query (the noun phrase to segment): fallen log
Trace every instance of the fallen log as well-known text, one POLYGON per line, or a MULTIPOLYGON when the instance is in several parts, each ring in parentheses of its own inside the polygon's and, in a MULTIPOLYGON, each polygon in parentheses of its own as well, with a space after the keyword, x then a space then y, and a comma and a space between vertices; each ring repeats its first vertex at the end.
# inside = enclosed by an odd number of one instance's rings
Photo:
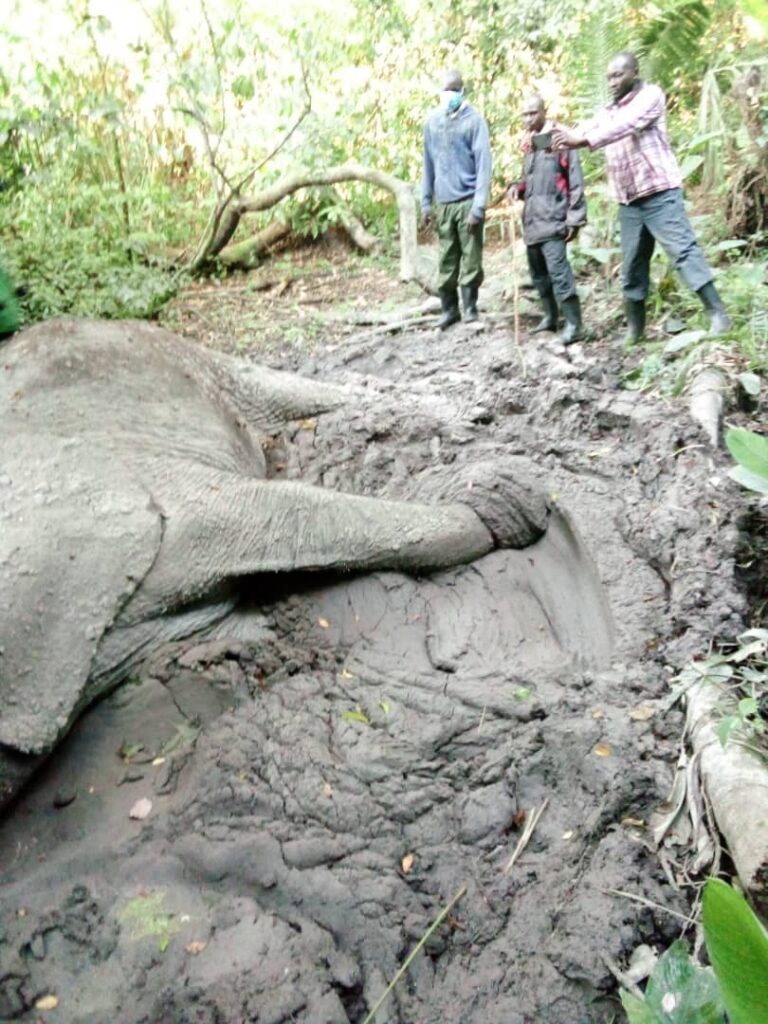
POLYGON ((768 765, 759 754, 732 735, 724 747, 718 735, 718 727, 723 715, 723 708, 734 702, 726 688, 707 679, 693 685, 687 692, 687 732, 695 755, 699 757, 702 783, 709 799, 718 828, 725 839, 741 883, 756 909, 764 915, 768 910, 768 765))

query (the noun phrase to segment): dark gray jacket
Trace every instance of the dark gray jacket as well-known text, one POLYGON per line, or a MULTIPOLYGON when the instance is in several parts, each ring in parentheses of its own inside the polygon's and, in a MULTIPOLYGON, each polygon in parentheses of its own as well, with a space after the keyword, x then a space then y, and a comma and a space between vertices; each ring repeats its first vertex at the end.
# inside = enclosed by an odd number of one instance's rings
POLYGON ((553 238, 565 237, 568 228, 581 227, 588 222, 582 170, 577 150, 557 151, 529 149, 525 153, 523 167, 523 178, 518 184, 518 195, 524 200, 523 221, 523 234, 526 245, 534 245, 553 238))

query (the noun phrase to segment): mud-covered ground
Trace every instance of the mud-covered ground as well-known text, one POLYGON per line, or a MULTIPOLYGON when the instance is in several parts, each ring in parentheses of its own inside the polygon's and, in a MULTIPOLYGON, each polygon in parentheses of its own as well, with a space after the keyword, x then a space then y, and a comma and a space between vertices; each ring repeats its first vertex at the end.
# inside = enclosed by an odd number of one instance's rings
MULTIPOLYGON (((649 846, 643 823, 667 794, 679 748, 681 712, 659 710, 673 671, 719 636, 737 633, 747 610, 734 575, 738 496, 685 410, 619 388, 626 356, 605 324, 598 339, 564 352, 550 335, 514 344, 511 323, 501 318, 439 334, 429 323, 393 335, 333 319, 421 298, 378 269, 350 277, 324 267, 320 276, 257 291, 244 282, 188 297, 168 313, 177 327, 252 359, 248 330, 227 331, 228 309, 270 335, 268 361, 323 379, 357 383, 368 397, 360 405, 296 424, 265 442, 273 474, 381 496, 423 495, 452 477, 468 479, 479 461, 504 460, 537 479, 576 525, 577 543, 564 519, 553 542, 569 549, 569 575, 562 576, 544 548, 494 553, 472 565, 419 580, 388 572, 348 579, 309 577, 245 581, 243 612, 216 635, 158 651, 137 679, 88 713, 0 825, 0 1020, 109 1024, 361 1023, 408 953, 455 894, 463 895, 376 1016, 378 1024, 597 1024, 622 1018, 607 956, 622 964, 639 943, 665 947, 685 926, 670 912, 687 913, 691 890, 677 890, 649 846), (530 841, 511 868, 508 864, 528 820, 547 801, 530 841), (142 798, 152 802, 146 817, 129 817, 142 798), (309 330, 302 327, 306 305, 319 308, 309 330), (646 898, 647 905, 610 892, 611 888, 646 898)), ((497 295, 492 313, 509 308, 497 295)))

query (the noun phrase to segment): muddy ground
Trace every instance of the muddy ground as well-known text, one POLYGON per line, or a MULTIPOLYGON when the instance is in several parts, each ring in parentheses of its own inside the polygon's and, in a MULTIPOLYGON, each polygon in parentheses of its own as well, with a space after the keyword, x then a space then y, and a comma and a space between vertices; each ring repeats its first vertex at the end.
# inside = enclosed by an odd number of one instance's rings
MULTIPOLYGON (((596 338, 565 353, 551 336, 514 340, 506 298, 487 288, 493 319, 440 334, 429 323, 392 335, 355 323, 373 310, 422 301, 386 269, 330 257, 188 292, 165 316, 174 328, 212 344, 322 379, 357 383, 371 395, 364 404, 291 426, 266 442, 273 474, 388 497, 429 493, 436 481, 469 475, 478 461, 509 460, 542 483, 576 525, 581 563, 570 583, 553 576, 540 552, 495 552, 470 566, 418 579, 392 573, 343 578, 306 577, 244 584, 242 613, 217 634, 158 651, 135 681, 88 712, 0 826, 0 1020, 109 1024, 361 1023, 405 957, 454 895, 464 893, 375 1018, 378 1024, 600 1024, 623 1019, 606 955, 622 965, 641 942, 662 948, 683 931, 692 896, 650 850, 645 822, 668 792, 679 748, 681 712, 659 709, 673 672, 717 637, 737 633, 748 610, 735 573, 740 497, 684 408, 620 388, 628 363, 610 318, 596 325, 596 338), (525 852, 507 869, 526 822, 547 801, 525 852), (147 817, 129 817, 142 798, 152 802, 147 817)), ((488 261, 502 279, 504 252, 488 261)))

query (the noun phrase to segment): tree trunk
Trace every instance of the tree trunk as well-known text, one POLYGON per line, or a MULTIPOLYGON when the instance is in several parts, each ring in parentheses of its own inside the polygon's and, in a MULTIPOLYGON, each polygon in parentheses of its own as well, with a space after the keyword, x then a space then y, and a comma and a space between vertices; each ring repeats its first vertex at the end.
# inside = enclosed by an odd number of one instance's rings
POLYGON ((288 196, 304 188, 315 186, 325 186, 353 180, 366 182, 393 193, 398 206, 400 231, 400 280, 405 281, 416 281, 430 292, 434 292, 434 285, 426 268, 420 264, 418 257, 417 230, 417 206, 413 190, 410 184, 388 173, 355 163, 349 163, 320 171, 303 173, 286 177, 258 194, 233 200, 221 221, 217 234, 206 255, 208 260, 220 255, 223 261, 230 265, 247 262, 250 251, 249 244, 260 238, 260 233, 247 242, 232 246, 227 245, 244 214, 270 209, 288 196))

